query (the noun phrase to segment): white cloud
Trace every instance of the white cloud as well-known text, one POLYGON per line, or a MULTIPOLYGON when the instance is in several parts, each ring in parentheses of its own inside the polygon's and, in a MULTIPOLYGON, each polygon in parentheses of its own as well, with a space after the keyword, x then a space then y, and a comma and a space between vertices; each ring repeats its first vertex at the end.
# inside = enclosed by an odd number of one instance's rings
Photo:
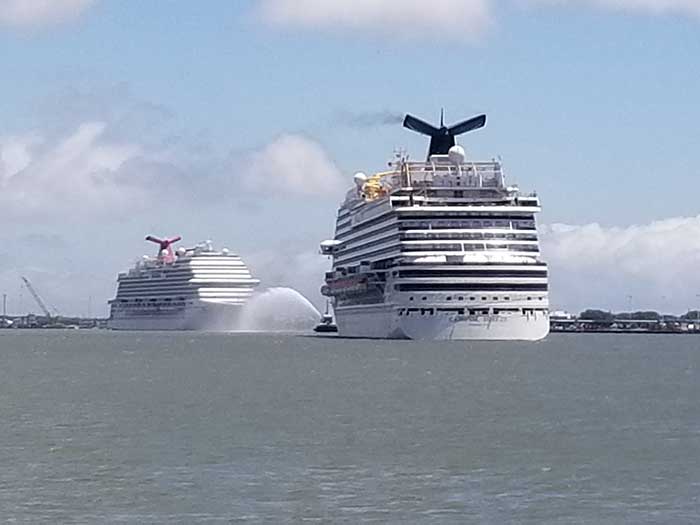
POLYGON ((264 147, 248 155, 241 163, 240 173, 236 174, 246 190, 253 192, 262 192, 270 194, 295 195, 321 195, 339 192, 344 188, 343 180, 339 171, 322 147, 314 141, 299 135, 285 134, 264 147))
POLYGON ((672 218, 624 228, 612 227, 608 228, 595 224, 572 226, 557 224, 543 227, 541 232, 543 253, 550 266, 552 298, 553 306, 579 310, 589 306, 617 309, 643 309, 650 308, 680 312, 697 306, 700 300, 700 271, 700 216, 685 218, 672 218))
POLYGON ((348 30, 360 30, 389 38, 395 37, 425 39, 439 39, 444 38, 464 40, 471 40, 480 35, 490 24, 490 10, 491 0, 433 0, 429 2, 425 0, 260 0, 259 11, 265 20, 273 24, 314 28, 332 32, 348 30))
POLYGON ((637 11, 655 14, 672 13, 687 14, 695 16, 700 16, 700 0, 527 0, 529 3, 547 5, 589 5, 596 8, 609 9, 620 11, 637 11))
POLYGON ((527 0, 532 3, 545 4, 570 5, 590 5, 594 7, 624 11, 637 11, 646 12, 654 14, 671 13, 679 13, 700 16, 700 0, 527 0))
POLYGON ((19 27, 41 26, 64 22, 80 15, 92 5, 95 0, 0 0, 0 25, 19 27))
MULTIPOLYGON (((134 212, 151 208, 157 203, 191 206, 203 202, 230 202, 232 198, 254 195, 276 196, 285 198, 310 196, 334 200, 342 195, 345 183, 338 169, 318 142, 299 135, 283 135, 257 150, 236 157, 228 163, 214 151, 202 152, 194 151, 185 144, 154 140, 148 141, 120 132, 119 122, 89 121, 80 124, 59 136, 48 137, 40 132, 0 136, 0 207, 8 220, 43 219, 54 216, 90 217, 122 212, 134 212)), ((239 202, 250 205, 258 200, 242 198, 239 202)))
POLYGON ((57 213, 104 212, 139 201, 138 192, 133 190, 138 181, 131 184, 124 182, 127 173, 128 162, 138 160, 143 153, 138 145, 126 142, 119 142, 106 138, 106 124, 102 122, 86 122, 66 136, 51 141, 38 134, 19 136, 0 137, 0 204, 6 217, 46 216, 57 213))
POLYGON ((486 32, 493 23, 495 11, 514 4, 549 6, 581 5, 601 9, 659 14, 672 13, 700 16, 700 0, 500 0, 418 0, 258 0, 257 14, 266 22, 277 26, 309 28, 330 33, 357 31, 389 39, 433 40, 439 39, 475 41, 486 32))

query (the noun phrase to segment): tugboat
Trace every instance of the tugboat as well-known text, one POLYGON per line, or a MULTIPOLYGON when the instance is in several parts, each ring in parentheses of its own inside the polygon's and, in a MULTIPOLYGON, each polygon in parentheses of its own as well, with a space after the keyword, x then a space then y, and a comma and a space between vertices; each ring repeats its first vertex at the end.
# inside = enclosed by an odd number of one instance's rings
POLYGON ((337 325, 333 321, 333 316, 329 312, 329 304, 327 301, 326 306, 326 310, 324 314, 322 314, 320 322, 314 327, 314 331, 318 333, 337 333, 338 331, 337 325))

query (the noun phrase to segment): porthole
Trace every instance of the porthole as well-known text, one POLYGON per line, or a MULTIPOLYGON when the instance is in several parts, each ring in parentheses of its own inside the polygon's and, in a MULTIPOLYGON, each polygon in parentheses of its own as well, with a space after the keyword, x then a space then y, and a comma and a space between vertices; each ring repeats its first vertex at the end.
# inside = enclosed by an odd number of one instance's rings
POLYGON ((452 299, 452 297, 451 296, 447 296, 446 299, 447 301, 451 301, 452 299))
POLYGON ((423 296, 422 299, 424 301, 428 300, 427 299, 427 296, 423 296))
POLYGON ((464 301, 464 297, 463 296, 459 296, 458 299, 460 301, 464 301))

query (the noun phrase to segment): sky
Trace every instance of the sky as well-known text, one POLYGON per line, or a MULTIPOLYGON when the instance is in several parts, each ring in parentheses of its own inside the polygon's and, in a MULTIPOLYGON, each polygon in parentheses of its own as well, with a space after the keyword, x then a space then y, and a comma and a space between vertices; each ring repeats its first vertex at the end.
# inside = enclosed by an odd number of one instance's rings
POLYGON ((540 222, 543 255, 550 265, 551 307, 577 312, 589 306, 615 310, 652 308, 678 314, 700 306, 700 217, 698 191, 700 155, 700 0, 413 0, 210 0, 206 2, 114 0, 0 0, 0 292, 6 293, 11 314, 38 310, 18 278, 26 274, 46 301, 63 314, 106 315, 118 274, 154 248, 144 242, 145 235, 182 235, 186 246, 207 239, 240 253, 264 286, 293 286, 320 307, 324 303, 318 291, 328 262, 317 253, 318 241, 332 237, 336 209, 355 172, 381 170, 396 148, 405 148, 415 159, 424 157, 427 141, 399 126, 406 112, 435 121, 444 106, 448 124, 484 111, 489 125, 460 139, 470 157, 502 158, 509 181, 540 196, 543 206, 540 222))

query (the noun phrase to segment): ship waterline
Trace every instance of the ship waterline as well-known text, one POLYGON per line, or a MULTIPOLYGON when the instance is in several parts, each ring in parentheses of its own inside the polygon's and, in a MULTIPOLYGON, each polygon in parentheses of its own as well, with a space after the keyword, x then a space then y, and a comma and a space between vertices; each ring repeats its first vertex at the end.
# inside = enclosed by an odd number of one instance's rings
MULTIPOLYGON (((548 276, 547 265, 541 260, 535 218, 541 207, 537 195, 521 193, 517 186, 507 185, 500 160, 476 161, 467 159, 463 149, 442 139, 432 141, 428 159, 424 162, 411 161, 402 152, 389 165, 391 170, 368 177, 360 173, 355 175, 355 186, 348 193, 338 212, 335 238, 321 243, 321 252, 333 258, 332 270, 327 273, 322 293, 331 298, 340 335, 352 337, 397 338, 437 340, 509 340, 539 340, 549 332, 548 276)), ((436 134, 468 131, 472 125, 483 126, 485 118, 478 117, 452 127, 432 128, 436 134)), ((413 129, 417 118, 407 117, 407 127, 413 129)), ((423 127, 420 131, 428 134, 430 128, 423 127)))

